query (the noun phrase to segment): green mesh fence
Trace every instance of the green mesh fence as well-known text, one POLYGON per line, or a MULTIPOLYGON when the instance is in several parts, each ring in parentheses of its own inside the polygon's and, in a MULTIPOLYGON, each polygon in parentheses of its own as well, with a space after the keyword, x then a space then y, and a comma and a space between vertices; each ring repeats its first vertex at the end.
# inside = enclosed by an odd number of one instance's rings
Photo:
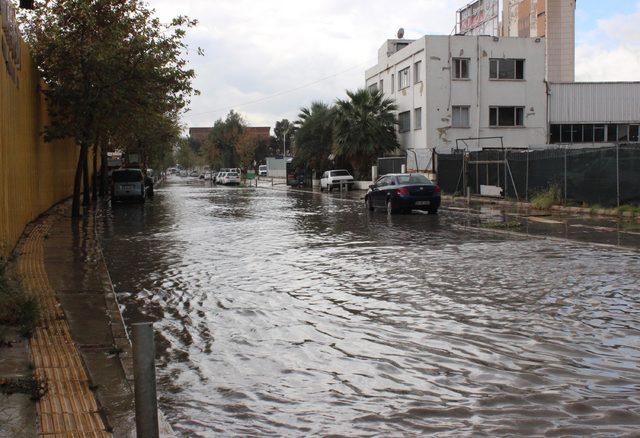
POLYGON ((438 180, 445 193, 464 193, 465 182, 469 187, 472 194, 480 194, 480 185, 500 186, 507 197, 528 200, 537 193, 546 190, 552 186, 557 186, 561 194, 565 194, 568 201, 593 205, 614 206, 620 204, 640 204, 640 145, 621 145, 612 147, 572 149, 564 148, 530 151, 509 150, 506 154, 501 150, 489 150, 467 153, 466 172, 463 172, 464 160, 464 153, 437 154, 437 165, 438 180))

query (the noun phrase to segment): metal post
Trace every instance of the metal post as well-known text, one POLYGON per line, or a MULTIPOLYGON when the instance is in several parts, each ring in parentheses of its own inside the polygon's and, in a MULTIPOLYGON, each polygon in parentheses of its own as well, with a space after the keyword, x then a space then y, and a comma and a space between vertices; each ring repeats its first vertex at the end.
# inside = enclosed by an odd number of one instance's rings
POLYGON ((133 323, 133 353, 135 388, 136 431, 139 438, 155 438, 159 437, 158 415, 155 370, 155 356, 154 335, 152 323, 133 323))
POLYGON ((619 144, 616 144, 616 177, 617 197, 617 206, 620 207, 620 179, 619 158, 619 144))
POLYGON ((526 180, 525 185, 526 183, 525 192, 525 199, 528 203, 529 200, 528 195, 529 173, 529 151, 527 151, 526 160, 526 180))
POLYGON ((564 203, 566 206, 567 198, 567 150, 565 146, 564 153, 564 203))

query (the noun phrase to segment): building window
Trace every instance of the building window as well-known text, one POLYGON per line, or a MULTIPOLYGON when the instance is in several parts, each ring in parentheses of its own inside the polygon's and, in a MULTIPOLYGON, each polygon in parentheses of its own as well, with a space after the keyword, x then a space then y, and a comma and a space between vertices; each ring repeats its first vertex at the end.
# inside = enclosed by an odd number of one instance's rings
POLYGON ((391 87, 390 92, 393 93, 394 93, 395 89, 394 91, 395 78, 394 74, 391 74, 391 87))
POLYGON ((417 107, 414 111, 414 124, 415 130, 420 130, 422 127, 422 109, 417 107))
POLYGON ((452 106, 452 127, 457 128, 468 128, 470 125, 469 110, 469 106, 452 106))
POLYGON ((623 124, 615 125, 606 125, 602 124, 598 125, 590 124, 550 124, 550 138, 549 140, 551 144, 564 143, 601 143, 606 142, 610 143, 621 142, 639 142, 639 126, 623 124))
POLYGON ((490 127, 519 127, 524 126, 524 107, 490 107, 489 111, 490 119, 490 127))
POLYGON ((405 88, 409 86, 409 67, 406 68, 398 72, 398 89, 400 90, 405 88))
POLYGON ((453 58, 453 78, 458 79, 469 79, 469 59, 461 58, 453 58))
POLYGON ((374 84, 369 85, 368 90, 372 95, 377 89, 377 86, 374 82, 374 84))
POLYGON ((417 61, 419 62, 414 63, 414 84, 415 84, 421 81, 421 65, 422 65, 421 61, 417 61))
POLYGON ((406 111, 406 112, 399 113, 398 117, 399 127, 399 132, 406 132, 410 130, 411 123, 410 122, 410 111, 406 111))
POLYGON ((384 80, 380 79, 379 84, 379 89, 382 93, 384 90, 383 85, 383 81, 384 80))
POLYGON ((524 80, 524 60, 520 59, 494 59, 490 59, 490 79, 507 80, 524 80))

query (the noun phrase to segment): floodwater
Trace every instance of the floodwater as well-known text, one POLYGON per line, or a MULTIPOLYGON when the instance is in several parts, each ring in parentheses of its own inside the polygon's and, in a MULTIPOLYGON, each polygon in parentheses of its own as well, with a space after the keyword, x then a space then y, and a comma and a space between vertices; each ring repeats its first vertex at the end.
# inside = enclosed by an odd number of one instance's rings
POLYGON ((383 212, 368 214, 360 203, 326 195, 258 189, 214 187, 199 181, 174 177, 147 205, 118 205, 102 219, 105 255, 127 323, 143 320, 155 320, 160 407, 181 436, 246 435, 351 435, 386 436, 435 434, 445 436, 550 435, 630 436, 640 431, 640 252, 573 243, 497 235, 456 226, 455 212, 443 210, 438 216, 415 214, 389 217, 383 212))

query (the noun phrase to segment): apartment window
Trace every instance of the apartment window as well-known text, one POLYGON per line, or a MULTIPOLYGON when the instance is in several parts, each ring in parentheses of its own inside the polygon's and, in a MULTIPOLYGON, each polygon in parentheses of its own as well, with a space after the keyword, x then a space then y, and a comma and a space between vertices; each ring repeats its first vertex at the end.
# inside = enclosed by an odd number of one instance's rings
POLYGON ((395 89, 394 91, 395 77, 393 73, 391 76, 391 90, 390 88, 391 93, 394 93, 395 89))
POLYGON ((605 134, 606 132, 606 125, 594 125, 594 142, 605 142, 606 138, 605 134))
POLYGON ((382 93, 384 90, 383 85, 383 81, 382 78, 379 82, 379 89, 382 93))
POLYGON ((583 125, 583 142, 588 143, 592 143, 594 140, 594 125, 590 124, 587 124, 583 125))
POLYGON ((370 93, 374 94, 373 93, 377 90, 377 86, 374 82, 374 84, 369 85, 368 89, 370 93))
POLYGON ((620 125, 588 124, 550 124, 550 144, 563 143, 577 143, 630 142, 637 142, 640 140, 639 135, 640 127, 636 125, 618 124, 620 125))
POLYGON ((419 131, 422 127, 422 109, 417 107, 414 111, 414 129, 419 131))
POLYGON ((639 142, 639 126, 637 125, 631 125, 629 128, 629 141, 632 142, 639 142))
POLYGON ((421 81, 421 67, 422 63, 423 62, 419 61, 415 63, 414 64, 414 84, 415 84, 421 81))
POLYGON ((409 67, 406 68, 398 72, 398 89, 400 90, 405 88, 409 86, 409 67))
POLYGON ((452 106, 452 127, 457 128, 468 128, 470 125, 469 106, 452 106))
POLYGON ((520 80, 524 79, 524 60, 520 59, 494 59, 490 59, 490 79, 507 80, 520 80))
POLYGON ((453 78, 458 79, 469 79, 469 59, 461 58, 453 58, 453 78))
POLYGON ((524 107, 490 107, 489 111, 490 119, 489 123, 491 127, 515 127, 524 126, 524 107))
POLYGON ((399 132, 406 132, 410 130, 410 111, 406 111, 406 112, 399 113, 398 117, 399 127, 399 132))

